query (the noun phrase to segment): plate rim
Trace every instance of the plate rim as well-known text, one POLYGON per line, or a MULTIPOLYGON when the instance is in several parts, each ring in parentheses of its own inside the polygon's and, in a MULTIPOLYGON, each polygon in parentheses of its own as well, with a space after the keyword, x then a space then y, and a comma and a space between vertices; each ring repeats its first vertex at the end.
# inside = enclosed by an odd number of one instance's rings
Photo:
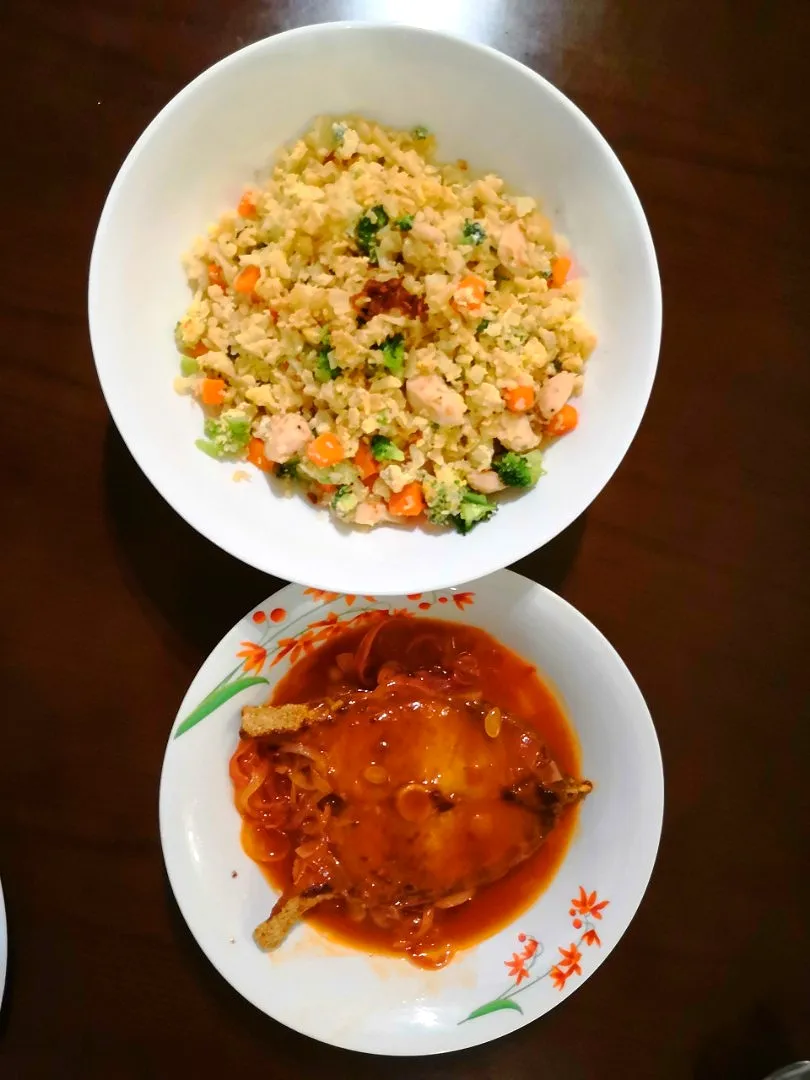
MULTIPOLYGON (((623 922, 608 950, 597 955, 593 966, 584 971, 570 993, 555 1000, 552 1004, 535 1015, 529 1010, 521 1016, 515 1026, 499 1032, 488 1032, 485 1028, 467 1029, 478 1032, 462 1045, 444 1046, 438 1048, 405 1050, 370 1049, 350 1039, 339 1039, 321 1033, 309 1026, 277 1018, 250 992, 237 985, 210 954, 204 942, 206 929, 190 913, 183 899, 183 890, 177 887, 178 864, 172 862, 164 808, 167 797, 167 762, 175 736, 175 729, 185 711, 186 701, 201 670, 229 636, 259 608, 267 607, 289 590, 296 591, 304 587, 295 582, 287 583, 254 605, 223 634, 203 659, 187 687, 170 728, 162 762, 158 796, 159 834, 164 865, 174 899, 188 929, 207 961, 232 989, 269 1019, 322 1044, 367 1055, 396 1058, 433 1057, 473 1048, 513 1034, 549 1013, 575 993, 607 960, 629 929, 647 892, 659 852, 665 802, 665 783, 660 743, 652 716, 639 686, 622 658, 602 632, 577 608, 554 591, 510 569, 504 569, 444 591, 474 590, 474 586, 481 582, 508 576, 517 579, 530 591, 539 590, 546 602, 559 605, 600 639, 602 645, 627 677, 641 707, 653 755, 647 766, 655 771, 651 779, 659 795, 656 801, 657 820, 648 829, 650 849, 648 864, 639 871, 638 897, 628 906, 623 922)), ((391 599, 380 595, 378 601, 391 599)))

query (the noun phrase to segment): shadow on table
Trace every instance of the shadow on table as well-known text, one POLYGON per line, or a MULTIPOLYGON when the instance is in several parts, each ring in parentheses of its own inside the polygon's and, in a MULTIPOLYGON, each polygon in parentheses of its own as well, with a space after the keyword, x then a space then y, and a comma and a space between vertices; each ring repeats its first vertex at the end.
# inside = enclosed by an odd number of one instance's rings
POLYGON ((703 1041, 696 1052, 692 1080, 716 1080, 728 1077, 737 1080, 765 1080, 772 1072, 806 1054, 806 1047, 792 1046, 784 1024, 772 1010, 763 1005, 736 1019, 724 1027, 717 1029, 703 1041))
POLYGON ((511 565, 510 569, 519 573, 557 592, 560 591, 576 559, 586 527, 587 510, 578 517, 561 533, 543 547, 511 565))
POLYGON ((244 612, 284 583, 244 564, 215 546, 190 527, 162 498, 139 469, 111 421, 107 429, 104 452, 104 492, 107 515, 125 576, 135 595, 161 614, 172 635, 177 634, 198 653, 207 651, 244 612))
MULTIPOLYGON (((247 566, 209 542, 187 524, 161 497, 138 467, 111 421, 106 433, 104 478, 106 509, 126 577, 136 595, 160 612, 171 631, 193 646, 197 653, 209 649, 246 610, 285 583, 247 566), (205 586, 210 582, 222 582, 220 589, 205 586)), ((575 559, 582 540, 587 516, 583 514, 549 544, 514 564, 512 569, 554 590, 559 592, 575 559)))

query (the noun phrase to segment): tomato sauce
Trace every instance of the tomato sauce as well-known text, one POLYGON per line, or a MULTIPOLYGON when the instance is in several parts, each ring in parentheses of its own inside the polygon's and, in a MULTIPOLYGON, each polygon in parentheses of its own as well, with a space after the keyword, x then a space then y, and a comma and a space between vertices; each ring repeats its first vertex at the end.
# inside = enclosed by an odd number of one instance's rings
MULTIPOLYGON (((575 735, 556 697, 532 665, 479 628, 434 619, 393 617, 376 634, 368 661, 375 671, 393 662, 406 672, 425 668, 452 656, 458 670, 470 669, 465 681, 473 683, 485 700, 537 732, 562 773, 579 777, 579 754, 575 735)), ((530 906, 550 882, 563 859, 575 827, 577 806, 568 807, 540 847, 497 881, 480 886, 465 904, 436 912, 434 932, 447 947, 447 954, 492 935, 530 906)), ((356 656, 368 629, 367 624, 340 632, 293 666, 277 685, 271 703, 277 705, 312 701, 332 697, 347 686, 346 657, 356 656)), ((342 901, 326 901, 304 916, 308 922, 329 936, 367 952, 402 955, 392 947, 391 933, 367 917, 358 923, 347 915, 342 901)), ((293 853, 279 861, 259 864, 273 887, 283 892, 292 886, 293 853)), ((436 959, 435 949, 422 956, 411 954, 411 959, 425 967, 441 966, 447 957, 436 959)))

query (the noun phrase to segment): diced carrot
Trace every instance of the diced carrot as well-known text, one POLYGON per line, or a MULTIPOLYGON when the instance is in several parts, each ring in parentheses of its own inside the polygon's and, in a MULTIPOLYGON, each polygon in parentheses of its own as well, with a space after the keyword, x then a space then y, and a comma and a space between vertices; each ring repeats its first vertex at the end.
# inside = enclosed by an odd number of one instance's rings
POLYGON ((320 484, 318 486, 319 490, 322 495, 327 495, 334 494, 337 490, 338 485, 328 484, 320 484))
POLYGON ((239 272, 234 281, 234 290, 239 293, 248 295, 252 294, 260 276, 260 268, 254 265, 247 265, 239 272))
POLYGON ((271 471, 272 465, 265 456, 264 449, 264 441, 255 437, 250 439, 248 446, 247 460, 262 471, 271 471))
POLYGON ((208 281, 209 285, 217 285, 224 289, 227 287, 221 266, 215 262, 210 262, 207 266, 208 281))
POLYGON ((196 358, 210 351, 210 347, 199 340, 196 344, 186 347, 185 352, 188 356, 196 358))
POLYGON ((417 482, 412 482, 404 487, 400 492, 391 494, 388 504, 389 513, 396 516, 411 517, 417 516, 422 513, 425 505, 421 485, 417 482))
POLYGON ((238 205, 237 211, 239 215, 245 218, 252 218, 256 216, 257 208, 251 193, 245 192, 242 196, 238 205))
POLYGON ((528 385, 522 385, 517 387, 503 390, 502 395, 506 405, 509 410, 516 413, 522 413, 527 411, 533 406, 535 399, 535 392, 533 387, 528 385))
POLYGON ((572 265, 572 260, 566 256, 558 256, 552 260, 551 267, 551 274, 550 282, 553 288, 560 288, 565 282, 572 265))
POLYGON ((565 404, 551 419, 546 426, 546 430, 549 435, 558 436, 566 434, 575 429, 578 423, 578 413, 575 407, 569 404, 565 404))
POLYGON ((477 275, 470 274, 462 278, 455 290, 452 300, 452 304, 461 314, 474 314, 480 311, 485 297, 486 285, 485 281, 477 275))
POLYGON ((360 471, 361 477, 364 481, 374 477, 379 474, 380 466, 374 457, 367 443, 361 441, 354 459, 354 463, 360 471))
POLYGON ((206 378, 202 381, 201 390, 201 399, 204 404, 210 406, 222 405, 226 388, 226 384, 223 379, 213 378, 206 378))
POLYGON ((330 432, 326 432, 309 443, 306 449, 307 456, 317 467, 322 468, 337 464, 344 460, 344 453, 340 442, 336 435, 330 432))

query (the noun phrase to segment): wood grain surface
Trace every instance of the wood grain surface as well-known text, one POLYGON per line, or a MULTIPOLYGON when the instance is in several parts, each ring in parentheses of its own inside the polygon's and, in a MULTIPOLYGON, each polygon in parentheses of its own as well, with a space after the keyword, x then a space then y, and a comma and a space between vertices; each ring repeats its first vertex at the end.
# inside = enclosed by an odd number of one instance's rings
POLYGON ((4 329, 2 715, 0 719, 0 866, 10 932, 10 971, 0 1018, 0 1076, 3 1080, 261 1075, 275 1080, 331 1077, 508 1080, 540 1077, 759 1080, 778 1065, 810 1055, 810 876, 808 872, 810 612, 808 489, 810 411, 807 49, 810 21, 808 0, 390 0, 228 0, 6 0, 2 8, 5 152, 0 173, 4 211, 2 320, 4 329), (645 901, 622 943, 599 973, 560 1008, 502 1041, 445 1058, 385 1061, 330 1049, 282 1028, 245 1003, 208 965, 179 916, 164 875, 157 830, 157 786, 167 731, 188 681, 220 634, 276 583, 230 559, 189 529, 140 475, 110 420, 95 376, 86 327, 86 273, 95 224, 116 169, 149 119, 193 76, 231 50, 286 27, 343 17, 407 20, 491 43, 547 76, 589 114, 619 154, 646 208, 660 260, 666 313, 659 374, 643 426, 618 474, 585 515, 517 569, 565 595, 609 637, 634 673, 655 717, 664 756, 668 801, 658 863, 645 901))

